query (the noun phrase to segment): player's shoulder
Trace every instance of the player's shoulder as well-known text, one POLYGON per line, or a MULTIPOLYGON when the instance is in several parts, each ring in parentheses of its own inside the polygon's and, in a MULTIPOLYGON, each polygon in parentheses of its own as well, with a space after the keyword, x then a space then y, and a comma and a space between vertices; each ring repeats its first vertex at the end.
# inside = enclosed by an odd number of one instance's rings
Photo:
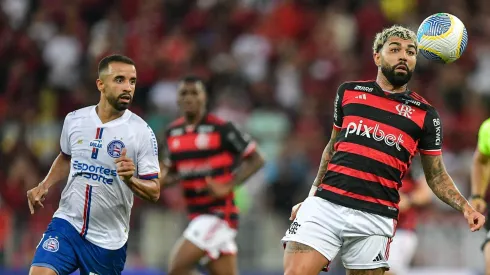
POLYGON ((479 131, 481 135, 483 133, 489 135, 490 137, 490 118, 487 118, 481 125, 479 131))
POLYGON ((426 105, 428 109, 429 108, 435 109, 426 99, 417 93, 413 91, 410 92, 410 97, 416 101, 414 102, 421 102, 419 103, 426 105))
POLYGON ((211 114, 207 114, 204 120, 205 123, 208 124, 218 126, 224 126, 231 123, 215 115, 211 114))
POLYGON ((65 118, 65 121, 73 121, 78 119, 82 119, 90 116, 90 114, 93 108, 95 108, 95 106, 93 104, 92 106, 88 106, 80 109, 75 110, 67 114, 65 118))
POLYGON ((377 86, 376 85, 375 80, 356 80, 354 81, 346 81, 339 85, 339 91, 348 90, 358 91, 363 92, 373 92, 377 86))
MULTIPOLYGON (((126 112, 130 112, 130 116, 128 120, 128 122, 131 126, 131 128, 141 130, 147 129, 151 130, 151 128, 145 120, 138 115, 128 110, 126 110, 126 112)), ((142 133, 144 133, 143 131, 142 133)))

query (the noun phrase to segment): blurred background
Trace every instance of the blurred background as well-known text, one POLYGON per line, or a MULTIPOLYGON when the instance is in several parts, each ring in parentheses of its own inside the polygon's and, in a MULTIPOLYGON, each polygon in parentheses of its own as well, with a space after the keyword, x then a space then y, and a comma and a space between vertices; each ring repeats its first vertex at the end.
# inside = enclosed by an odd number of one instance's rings
MULTIPOLYGON (((344 81, 376 78, 376 69, 372 60, 371 46, 375 33, 396 22, 416 30, 425 17, 436 12, 449 12, 461 18, 469 32, 469 45, 461 59, 450 65, 437 65, 420 58, 410 88, 423 96, 439 110, 444 126, 444 157, 448 170, 464 195, 469 195, 469 169, 480 123, 490 114, 490 1, 484 0, 166 0, 0 0, 0 274, 26 274, 35 248, 57 207, 63 183, 51 189, 44 208, 33 216, 29 214, 25 193, 43 178, 59 151, 59 138, 64 116, 72 110, 97 103, 100 96, 95 85, 98 61, 107 54, 118 53, 126 54, 137 63, 138 85, 132 109, 147 121, 161 140, 165 127, 179 114, 175 104, 177 80, 185 74, 197 74, 205 80, 210 94, 210 110, 218 116, 234 122, 257 140, 267 159, 267 165, 238 191, 238 202, 242 211, 241 227, 238 236, 240 268, 243 274, 282 274, 282 248, 279 242, 289 224, 288 219, 291 206, 304 199, 316 174, 321 154, 330 136, 334 95, 339 84, 344 81)), ((411 274, 483 274, 483 258, 480 248, 486 232, 470 233, 461 215, 435 199, 430 206, 420 210, 420 218, 418 226, 419 242, 411 274)), ((149 204, 136 199, 132 215, 128 257, 125 274, 164 274, 170 248, 186 226, 183 201, 177 188, 164 190, 158 204, 149 204)), ((329 274, 344 274, 337 262, 329 274)))

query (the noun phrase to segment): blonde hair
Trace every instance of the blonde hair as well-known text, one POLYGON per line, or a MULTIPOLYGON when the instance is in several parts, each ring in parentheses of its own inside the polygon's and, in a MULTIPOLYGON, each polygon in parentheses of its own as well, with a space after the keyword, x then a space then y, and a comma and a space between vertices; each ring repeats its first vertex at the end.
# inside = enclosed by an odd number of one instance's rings
POLYGON ((415 32, 409 29, 402 26, 396 25, 384 29, 380 32, 376 34, 373 45, 373 53, 379 53, 379 52, 390 37, 398 37, 402 39, 408 40, 412 40, 418 52, 418 45, 415 32))

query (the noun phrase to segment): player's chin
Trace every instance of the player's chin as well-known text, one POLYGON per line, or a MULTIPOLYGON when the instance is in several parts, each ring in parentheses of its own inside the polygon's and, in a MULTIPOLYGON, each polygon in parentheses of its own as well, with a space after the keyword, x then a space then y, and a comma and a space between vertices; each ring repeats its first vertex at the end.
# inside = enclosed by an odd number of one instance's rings
POLYGON ((115 108, 119 111, 123 111, 129 108, 130 104, 131 103, 118 102, 115 107, 117 107, 115 108))

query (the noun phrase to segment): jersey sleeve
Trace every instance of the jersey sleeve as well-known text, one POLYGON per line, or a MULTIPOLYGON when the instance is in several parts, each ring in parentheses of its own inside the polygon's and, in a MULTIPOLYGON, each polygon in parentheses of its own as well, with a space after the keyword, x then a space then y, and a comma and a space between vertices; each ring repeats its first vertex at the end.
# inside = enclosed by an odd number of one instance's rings
POLYGON ((70 113, 65 117, 65 119, 63 125, 63 126, 60 139, 60 145, 61 153, 66 156, 71 156, 71 144, 69 138, 70 140, 70 124, 71 120, 70 117, 74 114, 70 113))
POLYGON ((342 105, 343 97, 345 89, 345 84, 341 84, 343 85, 340 85, 337 91, 334 103, 333 125, 335 129, 340 131, 342 127, 343 119, 344 116, 343 113, 342 105))
POLYGON ((142 132, 142 136, 139 142, 140 146, 137 156, 137 169, 139 178, 148 180, 150 179, 154 179, 159 177, 160 170, 158 156, 158 146, 156 137, 154 133, 151 128, 147 124, 146 128, 142 132))
POLYGON ((436 110, 430 108, 427 112, 424 122, 424 126, 421 138, 419 144, 419 148, 420 154, 427 155, 438 155, 442 154, 443 135, 442 124, 439 115, 436 110))
POLYGON ((478 134, 478 149, 483 155, 490 156, 490 119, 486 119, 480 127, 478 134))
POLYGON ((229 122, 224 126, 223 137, 224 147, 228 150, 237 155, 244 157, 246 157, 253 153, 256 149, 256 144, 249 135, 238 130, 233 124, 229 122))

